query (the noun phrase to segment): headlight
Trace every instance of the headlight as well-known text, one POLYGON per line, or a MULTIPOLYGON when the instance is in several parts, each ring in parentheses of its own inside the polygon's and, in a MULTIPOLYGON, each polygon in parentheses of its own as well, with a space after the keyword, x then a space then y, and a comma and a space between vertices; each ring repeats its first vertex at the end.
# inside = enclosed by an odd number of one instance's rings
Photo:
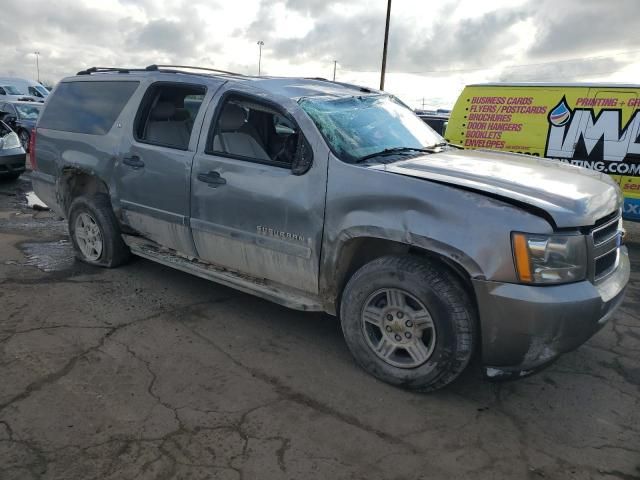
POLYGON ((12 132, 2 137, 2 141, 0 144, 1 148, 6 150, 10 149, 19 148, 21 145, 19 138, 16 133, 12 132))
POLYGON ((543 284, 552 284, 573 282, 582 280, 586 277, 587 259, 587 250, 585 237, 581 235, 548 235, 513 233, 512 240, 514 259, 519 279, 522 283, 543 284))

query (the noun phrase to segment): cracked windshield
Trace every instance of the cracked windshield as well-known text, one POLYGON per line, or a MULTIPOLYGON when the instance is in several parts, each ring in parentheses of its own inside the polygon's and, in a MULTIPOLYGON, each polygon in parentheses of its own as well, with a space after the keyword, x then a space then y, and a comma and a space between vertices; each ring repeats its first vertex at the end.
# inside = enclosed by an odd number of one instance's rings
POLYGON ((342 99, 301 99, 300 106, 313 120, 337 156, 348 163, 356 162, 366 156, 389 149, 404 148, 412 148, 421 149, 435 146, 444 140, 437 133, 405 106, 390 96, 359 96, 342 99))

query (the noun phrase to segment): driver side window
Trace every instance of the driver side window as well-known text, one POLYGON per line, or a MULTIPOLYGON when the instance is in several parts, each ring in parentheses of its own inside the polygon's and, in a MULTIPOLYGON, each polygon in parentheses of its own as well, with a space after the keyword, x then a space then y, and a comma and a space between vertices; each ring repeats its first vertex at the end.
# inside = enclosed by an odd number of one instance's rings
POLYGON ((218 113, 207 150, 208 153, 289 168, 293 165, 295 158, 301 133, 294 121, 271 106, 252 99, 234 95, 229 97, 225 100, 218 113))

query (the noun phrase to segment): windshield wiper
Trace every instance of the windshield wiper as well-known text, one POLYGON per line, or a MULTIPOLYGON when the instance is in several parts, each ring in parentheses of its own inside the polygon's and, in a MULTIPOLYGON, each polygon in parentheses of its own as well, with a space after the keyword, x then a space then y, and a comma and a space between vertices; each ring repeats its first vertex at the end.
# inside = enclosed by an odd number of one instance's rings
POLYGON ((407 153, 415 151, 420 152, 433 153, 435 152, 434 148, 440 145, 434 145, 433 147, 425 148, 403 147, 399 147, 387 148, 378 152, 366 155, 357 159, 355 163, 360 163, 371 158, 388 155, 407 153))

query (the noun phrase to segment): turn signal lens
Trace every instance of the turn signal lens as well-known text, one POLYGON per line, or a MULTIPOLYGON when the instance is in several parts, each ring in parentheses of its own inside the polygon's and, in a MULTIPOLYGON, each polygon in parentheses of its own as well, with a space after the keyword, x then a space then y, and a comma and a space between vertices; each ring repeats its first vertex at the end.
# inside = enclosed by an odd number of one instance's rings
POLYGON ((517 233, 513 235, 513 245, 516 267, 520 280, 524 282, 532 282, 531 268, 526 235, 517 233))

